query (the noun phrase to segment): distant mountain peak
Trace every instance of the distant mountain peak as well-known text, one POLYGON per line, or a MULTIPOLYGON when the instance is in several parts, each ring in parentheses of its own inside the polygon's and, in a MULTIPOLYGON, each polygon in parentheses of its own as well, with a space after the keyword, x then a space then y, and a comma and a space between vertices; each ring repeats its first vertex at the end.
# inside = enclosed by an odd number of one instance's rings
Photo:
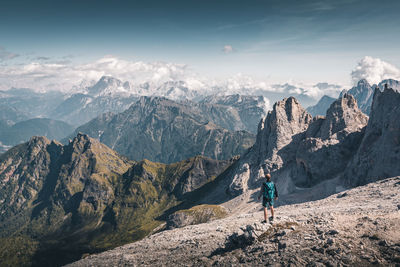
POLYGON ((124 83, 120 80, 111 76, 102 76, 96 84, 91 87, 88 87, 88 94, 93 96, 97 96, 110 95, 121 93, 128 93, 129 95, 130 85, 128 81, 124 83))
POLYGON ((362 79, 358 81, 357 86, 370 86, 369 82, 365 79, 362 79))

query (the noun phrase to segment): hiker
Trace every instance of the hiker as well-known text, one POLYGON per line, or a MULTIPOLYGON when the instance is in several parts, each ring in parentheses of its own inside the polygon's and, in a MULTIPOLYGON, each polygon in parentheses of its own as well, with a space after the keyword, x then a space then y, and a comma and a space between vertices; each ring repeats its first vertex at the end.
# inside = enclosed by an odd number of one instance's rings
POLYGON ((263 182, 261 186, 260 195, 259 193, 258 199, 258 201, 262 195, 263 199, 263 200, 262 204, 264 208, 264 221, 261 222, 266 224, 267 220, 267 205, 269 205, 271 212, 271 217, 268 219, 272 222, 274 218, 274 202, 278 197, 278 192, 276 188, 276 186, 271 180, 271 176, 269 173, 265 174, 266 181, 263 182))

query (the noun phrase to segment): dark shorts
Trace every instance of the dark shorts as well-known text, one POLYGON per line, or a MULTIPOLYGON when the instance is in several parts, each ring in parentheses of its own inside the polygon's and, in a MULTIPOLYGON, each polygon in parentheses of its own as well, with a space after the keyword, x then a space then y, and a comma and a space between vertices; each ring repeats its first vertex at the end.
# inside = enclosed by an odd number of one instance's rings
POLYGON ((264 197, 263 196, 263 201, 262 203, 263 207, 267 207, 267 205, 271 207, 272 206, 274 206, 274 199, 268 199, 264 197))

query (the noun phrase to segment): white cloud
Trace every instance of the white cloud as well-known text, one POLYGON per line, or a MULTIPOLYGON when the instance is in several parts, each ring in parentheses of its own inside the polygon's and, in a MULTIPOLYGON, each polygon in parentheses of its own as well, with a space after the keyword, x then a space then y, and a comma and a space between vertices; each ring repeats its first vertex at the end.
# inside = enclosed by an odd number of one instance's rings
POLYGON ((227 54, 232 53, 234 50, 232 46, 230 45, 225 45, 223 48, 223 52, 227 54))
POLYGON ((352 80, 355 85, 360 79, 366 79, 369 83, 373 84, 377 84, 383 80, 391 78, 394 79, 400 79, 400 70, 395 66, 378 58, 374 58, 369 56, 367 56, 362 59, 354 69, 351 74, 352 80))
MULTIPOLYGON (((298 82, 290 80, 286 83, 281 82, 277 84, 267 79, 258 80, 253 77, 241 74, 234 75, 226 79, 215 80, 200 76, 192 71, 187 65, 161 62, 147 62, 126 60, 109 55, 94 61, 82 64, 74 64, 67 60, 61 61, 44 60, 37 58, 32 62, 26 64, 0 65, 0 90, 6 90, 12 87, 23 88, 30 88, 40 91, 55 90, 75 92, 98 81, 104 75, 112 76, 124 82, 129 80, 133 93, 152 94, 162 93, 156 90, 166 82, 180 82, 191 91, 196 91, 203 95, 216 93, 223 94, 263 95, 267 96, 271 92, 294 96, 305 95, 317 100, 325 94, 334 97, 338 96, 343 87, 337 85, 324 83, 316 84, 298 82), (145 83, 149 86, 138 86, 145 83)), ((366 77, 370 82, 375 83, 387 78, 400 78, 400 71, 396 67, 379 59, 364 57, 352 73, 353 80, 357 81, 366 77)))
POLYGON ((128 81, 135 85, 148 82, 155 86, 159 85, 167 81, 188 80, 199 87, 199 83, 195 83, 196 75, 189 70, 186 65, 160 62, 147 63, 139 61, 131 61, 125 60, 112 56, 106 56, 96 61, 84 64, 72 65, 69 61, 51 62, 40 60, 22 65, 16 65, 0 66, 0 89, 6 90, 12 87, 20 87, 31 88, 39 91, 54 90, 68 91, 75 86, 81 84, 90 84, 90 82, 99 80, 102 76, 107 75, 120 79, 124 81, 128 81))

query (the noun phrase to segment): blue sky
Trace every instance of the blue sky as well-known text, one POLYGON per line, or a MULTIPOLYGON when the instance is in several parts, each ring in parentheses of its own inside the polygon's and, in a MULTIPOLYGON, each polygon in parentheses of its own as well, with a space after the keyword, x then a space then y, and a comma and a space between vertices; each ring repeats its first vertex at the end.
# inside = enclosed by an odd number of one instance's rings
POLYGON ((299 80, 310 82, 323 81, 349 83, 351 71, 360 59, 367 55, 378 58, 400 67, 400 1, 338 0, 334 1, 282 0, 231 0, 227 1, 207 0, 200 1, 152 0, 144 1, 100 0, 62 1, 2 0, 0 7, 0 65, 7 66, 41 60, 78 64, 93 61, 109 54, 127 60, 141 60, 147 62, 160 61, 186 64, 196 72, 214 77, 225 77, 240 73, 272 81, 299 80))

